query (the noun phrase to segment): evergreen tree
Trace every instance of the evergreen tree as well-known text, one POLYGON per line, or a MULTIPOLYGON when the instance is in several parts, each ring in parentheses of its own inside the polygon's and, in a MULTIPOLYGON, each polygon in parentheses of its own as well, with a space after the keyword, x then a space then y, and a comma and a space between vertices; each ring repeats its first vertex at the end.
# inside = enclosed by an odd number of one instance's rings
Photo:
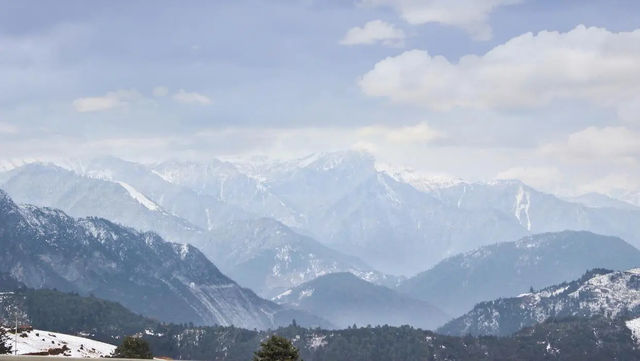
POLYGON ((8 342, 8 337, 4 329, 0 328, 0 354, 7 354, 12 352, 12 349, 10 345, 6 345, 7 340, 8 342))
POLYGON ((126 336, 121 345, 116 348, 113 355, 114 358, 146 359, 152 359, 153 357, 148 343, 143 339, 138 337, 126 336))
POLYGON ((256 361, 299 361, 299 353, 297 348, 286 338, 275 335, 273 335, 266 341, 261 343, 259 351, 255 352, 253 360, 256 361))

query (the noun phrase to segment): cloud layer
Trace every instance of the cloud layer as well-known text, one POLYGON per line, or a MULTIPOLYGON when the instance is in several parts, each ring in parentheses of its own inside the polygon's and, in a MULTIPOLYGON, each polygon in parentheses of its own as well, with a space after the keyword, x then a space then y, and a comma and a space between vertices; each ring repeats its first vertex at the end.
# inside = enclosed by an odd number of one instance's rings
POLYGON ((77 112, 96 112, 108 110, 124 106, 135 100, 139 99, 143 96, 135 90, 123 90, 125 89, 108 92, 105 96, 85 97, 75 99, 72 104, 74 108, 77 112))
POLYGON ((455 108, 490 109, 519 108, 533 108, 564 100, 582 100, 622 110, 639 101, 640 87, 640 31, 615 33, 601 28, 579 26, 566 33, 544 31, 537 34, 528 33, 514 38, 481 56, 467 55, 454 64, 441 56, 433 56, 422 50, 412 50, 380 61, 362 77, 359 84, 364 93, 371 96, 387 97, 395 102, 424 106, 437 110, 449 110, 455 108))
POLYGON ((381 20, 373 20, 368 22, 362 27, 354 27, 349 30, 348 31, 340 42, 343 45, 370 45, 378 43, 388 46, 402 46, 406 36, 403 30, 397 28, 393 25, 381 20))
POLYGON ((542 151, 550 155, 573 159, 579 159, 585 161, 592 161, 595 159, 605 159, 611 162, 618 162, 633 163, 640 159, 640 133, 622 126, 613 126, 609 127, 589 127, 583 130, 570 134, 566 141, 544 145, 542 151))
POLYGON ((476 40, 489 40, 492 36, 492 30, 488 22, 490 13, 495 9, 501 6, 509 5, 521 2, 521 0, 363 0, 362 4, 372 6, 387 6, 392 8, 397 11, 404 20, 413 25, 429 23, 434 22, 458 27, 464 29, 476 40))
POLYGON ((181 89, 171 97, 179 103, 190 104, 206 105, 211 104, 211 100, 208 96, 195 92, 188 92, 182 89, 181 89))

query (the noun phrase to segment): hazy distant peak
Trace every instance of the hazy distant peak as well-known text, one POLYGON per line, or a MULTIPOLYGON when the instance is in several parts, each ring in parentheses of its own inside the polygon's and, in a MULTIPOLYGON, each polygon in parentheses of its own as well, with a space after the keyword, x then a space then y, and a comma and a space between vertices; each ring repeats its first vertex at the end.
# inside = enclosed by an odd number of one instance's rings
POLYGON ((466 183, 463 179, 443 174, 430 174, 406 167, 397 167, 389 164, 376 162, 375 166, 376 170, 389 176, 399 182, 410 184, 415 188, 422 191, 432 191, 436 189, 445 188, 464 183, 466 183))
POLYGON ((320 170, 328 170, 340 167, 351 166, 374 167, 375 161, 375 157, 366 151, 348 150, 346 151, 341 151, 325 153, 318 153, 309 155, 298 160, 297 161, 298 166, 304 168, 312 168, 320 170))
POLYGON ((589 192, 577 196, 571 197, 566 197, 565 199, 572 202, 581 204, 588 207, 597 208, 613 208, 631 210, 640 210, 640 207, 626 200, 622 200, 600 193, 593 192, 589 192))

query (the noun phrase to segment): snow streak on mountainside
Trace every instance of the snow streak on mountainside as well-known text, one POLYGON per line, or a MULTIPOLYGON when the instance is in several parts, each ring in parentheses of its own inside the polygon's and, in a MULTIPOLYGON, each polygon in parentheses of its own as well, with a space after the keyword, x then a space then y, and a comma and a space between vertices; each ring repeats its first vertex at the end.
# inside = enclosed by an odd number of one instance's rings
MULTIPOLYGON (((17 338, 17 347, 15 347, 13 337, 7 340, 6 344, 12 347, 12 351, 17 351, 17 355, 34 354, 40 354, 46 356, 64 356, 78 358, 95 358, 108 357, 115 351, 116 346, 82 337, 41 330, 34 329, 20 332, 17 338)), ((7 329, 8 333, 13 330, 7 329)))
POLYGON ((116 182, 126 189, 130 196, 136 200, 148 209, 152 211, 157 211, 161 209, 160 207, 144 195, 128 184, 124 182, 118 181, 116 182))
POLYGON ((626 323, 627 327, 631 330, 632 334, 632 336, 636 342, 640 345, 640 317, 627 321, 626 323))
POLYGON ((595 316, 603 316, 609 318, 624 317, 628 319, 638 317, 640 313, 640 267, 626 271, 616 272, 604 270, 595 270, 586 274, 579 280, 549 287, 536 292, 523 294, 514 298, 509 298, 480 303, 471 311, 465 315, 448 323, 437 331, 447 334, 456 335, 508 335, 524 327, 539 323, 551 317, 560 318, 572 316, 589 318, 595 316))
POLYGON ((305 314, 294 314, 271 302, 260 298, 251 291, 242 288, 221 273, 202 253, 192 246, 166 242, 155 233, 143 233, 97 218, 74 219, 59 210, 29 206, 17 206, 4 192, 0 191, 0 272, 6 272, 19 281, 32 288, 50 288, 94 294, 105 299, 117 301, 136 312, 165 321, 228 325, 251 328, 268 328, 290 322, 292 316, 302 323, 321 324, 321 321, 305 314))

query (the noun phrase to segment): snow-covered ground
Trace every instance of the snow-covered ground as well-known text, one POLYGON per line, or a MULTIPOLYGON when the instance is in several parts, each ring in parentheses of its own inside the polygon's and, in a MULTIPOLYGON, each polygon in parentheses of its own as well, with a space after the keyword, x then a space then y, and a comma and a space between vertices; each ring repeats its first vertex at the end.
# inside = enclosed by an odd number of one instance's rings
MULTIPOLYGON (((17 354, 22 355, 32 353, 52 351, 55 356, 64 356, 84 358, 97 358, 111 355, 117 346, 85 338, 76 336, 34 329, 35 330, 19 333, 17 340, 17 354), (65 350, 58 354, 61 350, 65 350)), ((12 346, 12 352, 16 349, 14 346, 14 334, 7 332, 10 337, 6 344, 12 346)))
POLYGON ((640 318, 635 318, 637 319, 633 319, 626 322, 626 326, 631 330, 634 340, 639 344, 640 344, 640 318))

